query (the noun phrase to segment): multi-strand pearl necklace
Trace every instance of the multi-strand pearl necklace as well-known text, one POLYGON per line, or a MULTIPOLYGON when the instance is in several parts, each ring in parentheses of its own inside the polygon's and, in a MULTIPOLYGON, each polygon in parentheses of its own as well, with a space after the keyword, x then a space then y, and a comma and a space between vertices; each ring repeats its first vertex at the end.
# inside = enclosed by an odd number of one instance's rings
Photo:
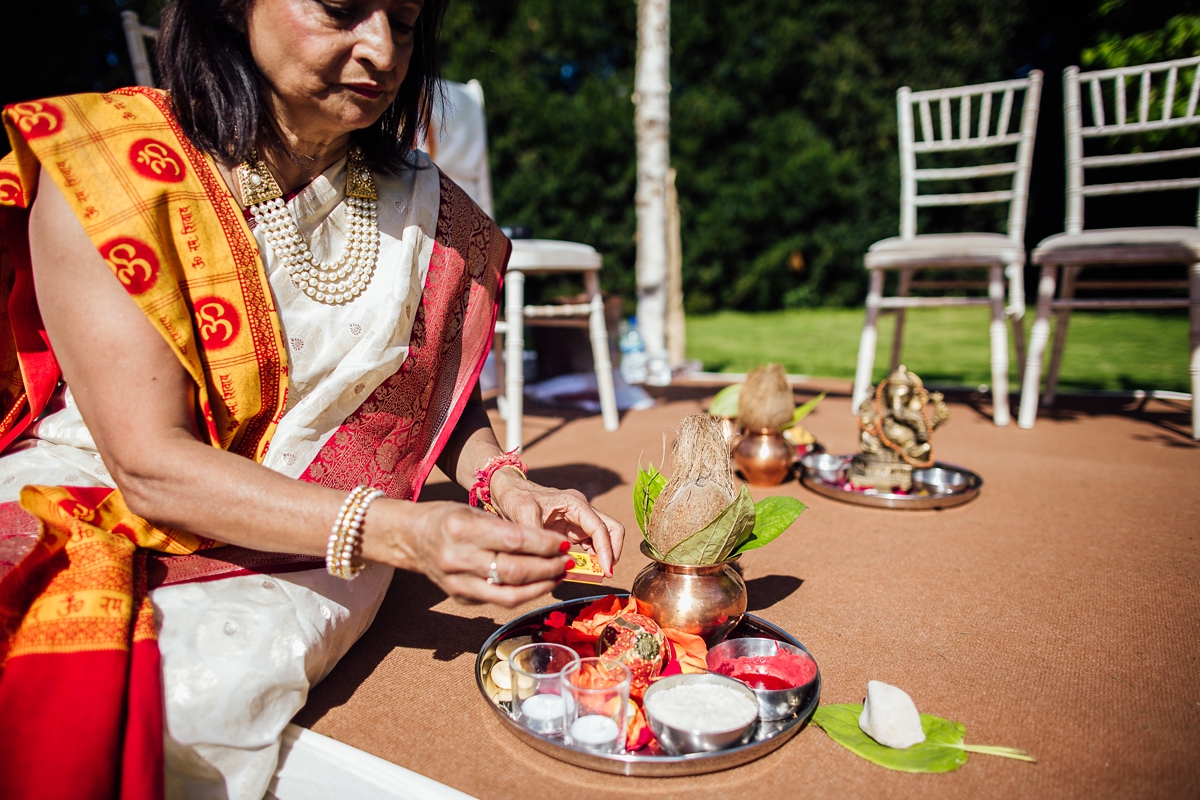
POLYGON ((373 179, 358 147, 353 147, 348 154, 345 196, 348 208, 349 228, 343 253, 336 261, 326 264, 316 259, 304 239, 295 220, 283 199, 283 194, 267 167, 255 154, 237 168, 238 178, 244 204, 249 207, 257 224, 263 226, 268 245, 284 265, 294 286, 310 298, 327 305, 339 305, 352 302, 366 289, 372 278, 379 250, 379 234, 376 209, 377 193, 373 179))

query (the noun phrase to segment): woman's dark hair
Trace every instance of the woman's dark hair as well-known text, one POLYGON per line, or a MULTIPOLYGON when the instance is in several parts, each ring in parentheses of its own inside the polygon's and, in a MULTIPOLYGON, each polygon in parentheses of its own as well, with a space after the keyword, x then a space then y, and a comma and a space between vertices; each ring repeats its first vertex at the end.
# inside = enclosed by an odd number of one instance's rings
MULTIPOLYGON (((253 61, 244 31, 251 0, 170 0, 164 9, 159 37, 155 48, 161 86, 169 92, 178 121, 193 144, 228 166, 245 160, 254 146, 265 145, 287 152, 266 111, 264 80, 253 61)), ((395 100, 372 126, 352 133, 351 140, 361 148, 368 166, 392 173, 417 166, 411 156, 419 137, 425 132, 438 91, 438 36, 448 0, 426 0, 416 23, 415 41, 409 69, 395 100)))

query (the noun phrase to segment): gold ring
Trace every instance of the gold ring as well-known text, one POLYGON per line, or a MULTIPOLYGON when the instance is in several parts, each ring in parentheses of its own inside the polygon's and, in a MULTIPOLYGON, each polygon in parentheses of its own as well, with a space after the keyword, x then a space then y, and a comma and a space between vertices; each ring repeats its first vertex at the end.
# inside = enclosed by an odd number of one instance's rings
POLYGON ((493 585, 502 585, 498 571, 496 560, 493 560, 489 566, 488 571, 487 583, 493 585))

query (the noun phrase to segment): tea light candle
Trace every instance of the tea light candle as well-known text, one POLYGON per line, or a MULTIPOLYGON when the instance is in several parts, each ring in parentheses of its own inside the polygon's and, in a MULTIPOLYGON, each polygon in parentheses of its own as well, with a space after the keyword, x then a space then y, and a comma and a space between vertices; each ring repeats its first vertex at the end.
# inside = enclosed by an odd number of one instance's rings
POLYGON ((574 743, 597 749, 610 749, 615 745, 619 732, 617 723, 607 716, 593 714, 580 717, 573 722, 570 728, 570 736, 574 743))
POLYGON ((536 694, 523 701, 520 708, 521 720, 529 729, 539 733, 554 733, 562 730, 565 704, 561 696, 553 694, 536 694))

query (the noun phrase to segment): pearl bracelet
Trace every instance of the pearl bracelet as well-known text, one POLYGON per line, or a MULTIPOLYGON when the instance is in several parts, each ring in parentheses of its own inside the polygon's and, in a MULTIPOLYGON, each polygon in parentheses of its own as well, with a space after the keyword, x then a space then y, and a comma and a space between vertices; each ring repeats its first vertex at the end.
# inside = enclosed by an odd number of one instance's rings
POLYGON ((361 558, 361 541, 363 524, 367 510, 372 502, 385 495, 383 491, 358 485, 347 497, 333 526, 327 548, 326 561, 327 570, 331 575, 347 580, 352 580, 361 572, 363 565, 361 558))

